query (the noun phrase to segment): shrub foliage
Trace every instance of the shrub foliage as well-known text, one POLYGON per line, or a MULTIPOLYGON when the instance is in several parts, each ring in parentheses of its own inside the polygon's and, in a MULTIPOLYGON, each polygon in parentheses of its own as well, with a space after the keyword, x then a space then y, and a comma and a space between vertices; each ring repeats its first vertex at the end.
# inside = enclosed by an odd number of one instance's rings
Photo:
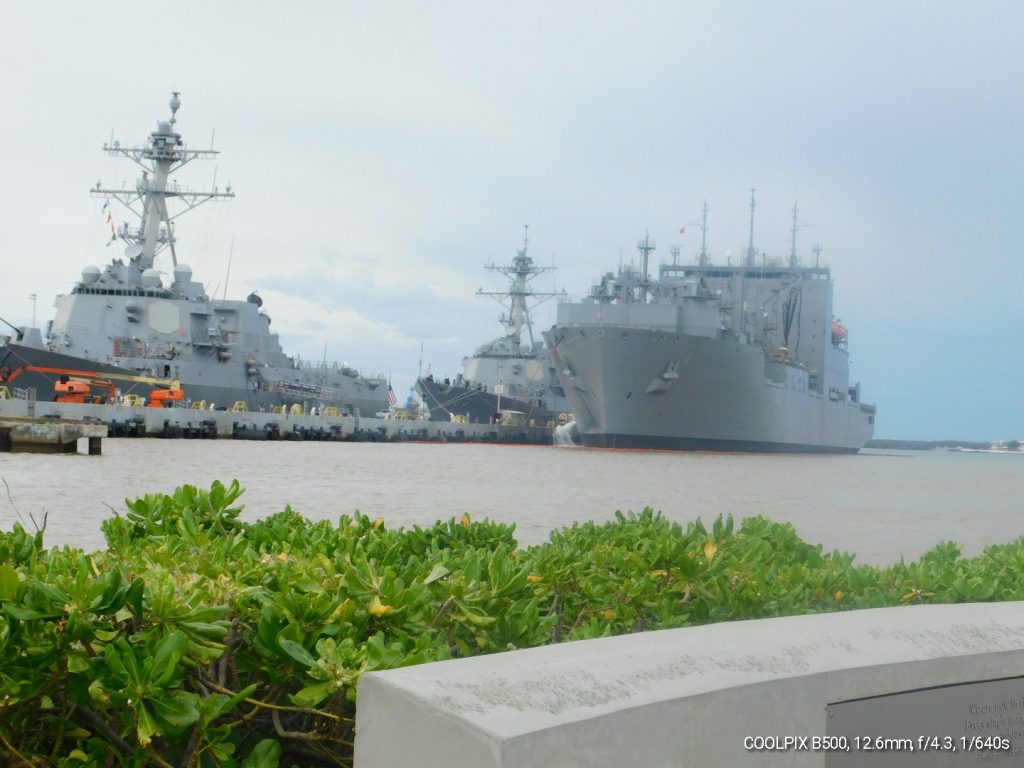
POLYGON ((914 563, 882 568, 854 564, 852 554, 826 552, 799 539, 793 527, 754 516, 736 526, 731 518, 681 526, 652 511, 616 515, 611 522, 579 524, 553 532, 547 544, 518 549, 513 526, 464 518, 403 531, 357 513, 332 523, 308 521, 290 508, 252 524, 241 521, 238 481, 204 490, 188 486, 127 502, 128 512, 103 522, 107 550, 44 549, 42 533, 31 534, 18 525, 0 535, 0 764, 16 766, 142 766, 271 768, 275 766, 342 766, 352 764, 357 682, 365 671, 580 639, 721 621, 913 603, 1007 600, 1024 598, 1024 540, 989 548, 978 558, 964 559, 956 544, 943 543, 914 563))

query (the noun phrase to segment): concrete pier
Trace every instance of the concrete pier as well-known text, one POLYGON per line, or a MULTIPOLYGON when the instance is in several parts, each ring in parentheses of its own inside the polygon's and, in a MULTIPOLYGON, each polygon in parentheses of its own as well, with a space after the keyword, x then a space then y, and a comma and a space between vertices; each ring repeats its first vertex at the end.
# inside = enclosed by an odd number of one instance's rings
POLYGON ((178 407, 156 408, 95 404, 77 404, 9 399, 0 401, 0 418, 24 419, 34 415, 38 419, 73 423, 92 421, 105 425, 104 435, 129 437, 157 437, 318 440, 474 442, 549 445, 553 443, 553 429, 543 426, 454 423, 369 417, 235 411, 212 411, 178 407))
POLYGON ((102 450, 102 438, 107 435, 107 427, 104 423, 37 418, 1 416, 0 421, 0 452, 75 453, 78 449, 78 441, 85 438, 88 442, 88 455, 100 455, 102 450))
POLYGON ((966 766, 997 759, 999 765, 1024 765, 1024 602, 900 607, 727 623, 577 642, 372 673, 362 676, 358 692, 355 768, 415 765, 424 768, 564 768, 793 766, 837 768, 848 766, 966 766))

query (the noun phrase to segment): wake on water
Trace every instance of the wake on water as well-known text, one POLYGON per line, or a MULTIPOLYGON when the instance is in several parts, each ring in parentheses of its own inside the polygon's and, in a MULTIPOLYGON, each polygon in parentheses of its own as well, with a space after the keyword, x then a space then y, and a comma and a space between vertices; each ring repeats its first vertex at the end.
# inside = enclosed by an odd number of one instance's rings
POLYGON ((576 447, 580 445, 579 436, 575 421, 571 421, 565 424, 557 426, 554 431, 553 436, 553 445, 567 447, 576 447))

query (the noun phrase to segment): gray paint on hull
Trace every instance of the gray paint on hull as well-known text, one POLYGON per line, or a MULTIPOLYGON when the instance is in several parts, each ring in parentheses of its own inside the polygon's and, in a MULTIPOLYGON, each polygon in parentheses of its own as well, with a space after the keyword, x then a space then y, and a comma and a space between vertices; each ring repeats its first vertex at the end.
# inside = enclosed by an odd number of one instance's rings
POLYGON ((693 450, 724 450, 857 452, 871 436, 870 414, 855 403, 833 401, 809 389, 808 372, 795 366, 781 365, 782 382, 766 377, 766 353, 762 347, 735 341, 621 326, 559 327, 547 333, 548 343, 555 350, 566 391, 584 444, 693 450))
POLYGON ((632 435, 599 434, 582 436, 583 446, 595 448, 722 452, 769 453, 808 453, 853 454, 859 452, 858 448, 780 443, 770 443, 747 441, 735 441, 669 437, 649 435, 632 435))

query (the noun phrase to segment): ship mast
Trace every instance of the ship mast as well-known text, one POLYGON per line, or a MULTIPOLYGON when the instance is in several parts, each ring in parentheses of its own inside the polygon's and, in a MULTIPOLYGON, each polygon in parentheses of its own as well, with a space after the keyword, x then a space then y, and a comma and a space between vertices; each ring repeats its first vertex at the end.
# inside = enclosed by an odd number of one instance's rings
POLYGON ((505 338, 512 341, 518 346, 521 342, 521 333, 525 324, 529 338, 530 350, 534 345, 530 310, 547 300, 556 297, 563 297, 567 295, 564 290, 555 292, 534 292, 528 285, 529 281, 538 275, 546 272, 553 271, 555 267, 544 267, 536 265, 528 254, 528 223, 524 228, 523 248, 519 249, 513 263, 509 265, 486 264, 485 269, 505 275, 512 282, 507 292, 477 290, 477 295, 492 297, 508 308, 508 315, 502 314, 498 320, 505 326, 505 338), (528 299, 535 299, 533 306, 528 306, 528 299))
POLYGON ((707 220, 708 208, 708 204, 705 199, 702 211, 702 227, 701 225, 702 236, 701 249, 699 255, 699 266, 705 266, 708 264, 708 255, 706 247, 707 220))
POLYGON ((137 227, 130 227, 127 222, 122 224, 118 236, 129 244, 124 253, 139 270, 152 269, 155 256, 169 246, 174 266, 177 262, 174 246, 173 222, 181 215, 212 199, 234 198, 230 185, 222 192, 215 186, 212 191, 193 191, 168 182, 169 177, 190 161, 199 158, 212 158, 219 154, 216 150, 195 150, 186 148, 180 134, 175 131, 176 113, 180 105, 179 92, 174 91, 169 104, 172 113, 168 121, 160 121, 145 147, 122 147, 116 140, 102 146, 109 155, 128 158, 143 170, 133 190, 126 187, 119 189, 104 188, 99 181, 90 191, 93 196, 114 198, 140 219, 137 227), (167 198, 178 198, 187 207, 173 215, 169 214, 167 198))
POLYGON ((789 263, 789 268, 795 268, 799 265, 796 248, 796 238, 798 226, 798 210, 797 203, 795 202, 792 210, 793 216, 793 220, 791 234, 791 249, 789 263))
POLYGON ((751 210, 750 229, 749 243, 747 251, 747 268, 753 268, 755 265, 755 253, 753 245, 754 225, 754 212, 756 205, 755 195, 756 189, 752 187, 751 191, 750 210, 751 210))
POLYGON ((642 294, 640 298, 642 303, 646 303, 649 284, 648 266, 650 253, 656 249, 656 243, 650 240, 649 234, 645 229, 645 236, 643 240, 637 241, 637 248, 642 256, 642 269, 640 285, 642 294))

